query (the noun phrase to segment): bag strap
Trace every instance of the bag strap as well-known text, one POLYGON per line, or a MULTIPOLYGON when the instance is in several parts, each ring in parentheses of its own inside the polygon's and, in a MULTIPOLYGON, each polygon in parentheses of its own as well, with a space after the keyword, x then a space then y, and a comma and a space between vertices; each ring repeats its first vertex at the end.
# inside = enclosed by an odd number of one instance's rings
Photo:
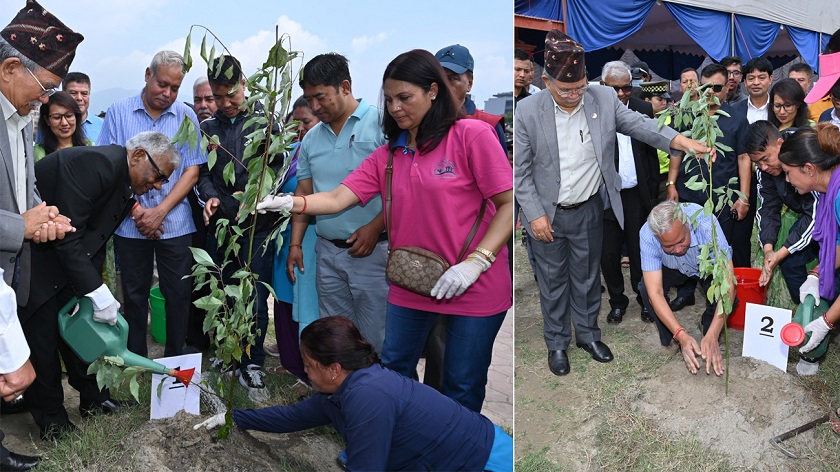
MULTIPOLYGON (((389 250, 391 249, 391 233, 390 224, 392 215, 391 210, 392 194, 391 190, 392 186, 393 164, 393 160, 395 149, 392 149, 389 156, 385 171, 386 191, 385 197, 386 213, 386 230, 389 236, 388 238, 389 250)), ((462 260, 479 227, 486 208, 486 199, 483 199, 481 205, 478 215, 462 248, 456 261, 457 264, 462 260)))

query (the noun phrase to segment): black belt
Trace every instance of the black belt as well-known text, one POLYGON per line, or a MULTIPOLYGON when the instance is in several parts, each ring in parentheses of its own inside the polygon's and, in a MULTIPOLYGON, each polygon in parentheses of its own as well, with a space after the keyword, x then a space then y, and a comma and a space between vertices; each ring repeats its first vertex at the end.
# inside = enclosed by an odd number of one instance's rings
POLYGON ((591 196, 586 200, 581 202, 569 205, 563 205, 557 204, 557 208, 561 210, 575 210, 589 202, 594 198, 600 194, 597 192, 591 196))
MULTIPOLYGON (((338 248, 347 249, 352 247, 354 243, 347 243, 346 240, 327 240, 338 248)), ((378 242, 387 241, 388 237, 387 233, 381 233, 377 241, 378 242)))

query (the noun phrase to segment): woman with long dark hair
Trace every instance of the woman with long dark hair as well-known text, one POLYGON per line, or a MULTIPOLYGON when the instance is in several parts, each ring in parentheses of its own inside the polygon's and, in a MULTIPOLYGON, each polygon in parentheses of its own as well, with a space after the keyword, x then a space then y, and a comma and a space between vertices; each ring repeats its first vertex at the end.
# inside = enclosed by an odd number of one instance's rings
POLYGON ((445 72, 433 55, 425 50, 413 50, 400 55, 390 62, 384 73, 382 88, 386 110, 382 127, 389 141, 373 153, 334 190, 307 196, 269 196, 257 206, 258 210, 287 211, 312 215, 333 214, 355 204, 364 204, 377 195, 383 195, 391 248, 416 246, 438 254, 452 266, 436 281, 430 295, 421 295, 391 283, 388 296, 385 339, 381 355, 384 365, 406 376, 413 375, 429 332, 440 315, 447 316, 447 340, 445 349, 443 393, 474 411, 481 412, 494 341, 512 301, 512 289, 505 244, 512 232, 512 169, 492 127, 478 120, 461 119, 460 107, 448 86, 445 72), (387 203, 387 169, 392 161, 391 202, 387 203), (469 236, 476 221, 479 225, 471 241, 469 236), (468 256, 460 261, 460 253, 468 256))
MULTIPOLYGON (((807 353, 817 347, 827 334, 840 320, 840 275, 837 262, 838 240, 838 220, 840 220, 840 130, 833 123, 818 123, 815 128, 801 128, 785 140, 780 149, 779 158, 788 181, 801 194, 808 192, 817 192, 818 200, 814 223, 813 239, 819 243, 819 261, 818 278, 810 274, 800 289, 800 299, 804 301, 805 295, 812 294, 819 304, 820 297, 832 304, 823 317, 818 318, 807 325, 804 331, 812 333, 809 342, 799 350, 807 358, 807 353)), ((813 368, 805 374, 812 374, 816 372, 815 360, 810 360, 813 368)))
POLYGON ((814 122, 810 120, 809 115, 808 107, 805 101, 805 93, 797 81, 793 79, 788 78, 781 80, 772 86, 770 93, 770 100, 768 108, 771 112, 768 115, 768 120, 777 127, 780 131, 792 127, 800 128, 807 126, 813 126, 814 122))
MULTIPOLYGON (((508 434, 485 417, 464 407, 433 389, 383 367, 371 344, 363 338, 351 320, 339 315, 316 320, 304 329, 301 336, 301 352, 308 375, 316 394, 294 405, 232 411, 232 418, 237 427, 267 432, 286 433, 331 424, 346 441, 347 470, 471 470, 512 471, 512 439, 508 434)), ((223 412, 194 427, 213 428, 225 423, 223 412)))
POLYGON ((78 146, 93 145, 90 141, 86 139, 83 128, 83 115, 74 99, 65 92, 55 92, 49 99, 47 103, 41 105, 38 127, 43 137, 41 144, 35 145, 34 152, 36 162, 51 153, 63 148, 78 146))

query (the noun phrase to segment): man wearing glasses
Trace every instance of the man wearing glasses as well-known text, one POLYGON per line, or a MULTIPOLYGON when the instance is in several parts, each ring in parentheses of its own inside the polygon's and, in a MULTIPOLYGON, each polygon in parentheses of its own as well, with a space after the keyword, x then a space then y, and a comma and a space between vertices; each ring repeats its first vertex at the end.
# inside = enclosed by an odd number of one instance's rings
MULTIPOLYGON (((182 159, 181 165, 169 175, 164 168, 156 174, 160 180, 145 193, 137 196, 138 205, 134 206, 115 233, 116 250, 121 266, 130 269, 121 271, 124 300, 124 315, 129 325, 128 349, 145 357, 147 353, 146 337, 148 314, 148 301, 153 275, 153 263, 157 263, 161 291, 165 299, 167 318, 165 356, 182 355, 185 341, 192 288, 190 278, 184 279, 190 272, 192 257, 188 248, 192 241, 192 235, 196 230, 190 206, 186 197, 198 180, 198 166, 206 162, 206 158, 199 147, 191 149, 187 143, 177 149, 182 159)), ((139 94, 116 102, 108 109, 97 145, 123 145, 140 132, 154 130, 162 133, 170 138, 175 135, 183 120, 189 120, 199 134, 197 117, 192 109, 176 98, 184 76, 184 61, 180 54, 172 51, 161 51, 155 55, 145 73, 145 86, 139 94)))
POLYGON ((746 99, 748 95, 742 92, 740 88, 743 76, 742 69, 742 59, 736 56, 727 56, 720 61, 720 65, 726 68, 727 72, 727 97, 725 101, 730 105, 733 105, 746 99))
MULTIPOLYGON (((5 282, 15 290, 18 305, 26 305, 29 300, 31 272, 29 241, 40 243, 62 238, 73 229, 66 217, 54 206, 47 206, 34 191, 33 127, 30 114, 34 107, 46 102, 66 73, 74 57, 77 45, 83 40, 83 36, 71 30, 36 2, 30 0, 0 33, 0 106, 4 123, 0 127, 0 208, 0 264, 5 282)), ((25 354, 27 341, 20 336, 14 336, 14 342, 0 347, 0 363, 9 365, 3 375, 10 377, 28 377, 31 383, 32 365, 25 354)), ((0 470, 29 470, 37 465, 38 458, 12 453, 0 444, 0 470)), ((10 335, 19 334, 27 319, 13 315, 2 331, 10 335)), ((0 405, 3 414, 22 410, 23 395, 16 395, 12 402, 0 405)), ((0 443, 4 437, 0 430, 0 443)))
MULTIPOLYGON (((719 339, 725 317, 715 315, 716 305, 707 300, 701 319, 701 339, 699 343, 680 322, 669 307, 666 296, 669 289, 690 280, 700 283, 705 292, 711 284, 711 277, 700 279, 699 264, 700 246, 711 240, 713 228, 720 234, 721 229, 717 220, 711 216, 699 216, 694 224, 687 223, 687 218, 701 210, 701 205, 666 200, 654 207, 641 231, 641 253, 643 276, 641 291, 645 303, 657 316, 656 324, 661 344, 666 349, 676 340, 689 373, 696 374, 701 368, 697 355, 705 359, 707 375, 713 372, 720 377, 724 370, 719 343, 719 339)), ((734 280, 731 251, 725 239, 721 237, 718 242, 725 253, 730 256, 727 262, 730 276, 734 280)), ((734 301, 734 283, 732 283, 728 295, 734 301)), ((686 324, 693 334, 693 324, 686 324)))
MULTIPOLYGON (((721 105, 710 105, 709 112, 710 117, 719 109, 728 113, 730 116, 718 115, 718 124, 723 134, 716 141, 734 150, 727 152, 719 152, 713 168, 712 181, 714 187, 728 186, 733 189, 742 191, 746 198, 738 198, 734 203, 729 200, 718 215, 719 223, 727 240, 732 246, 732 258, 736 267, 749 266, 749 244, 744 251, 738 252, 738 242, 743 243, 743 236, 735 236, 736 225, 740 222, 749 227, 749 233, 746 237, 748 245, 752 227, 752 217, 748 217, 751 205, 749 200, 751 195, 752 167, 744 145, 744 140, 747 134, 748 124, 744 115, 736 113, 733 108, 725 103, 728 92, 727 83, 727 70, 721 64, 709 64, 701 72, 701 85, 710 84, 705 93, 716 96, 721 105), (736 183, 726 184, 733 178, 737 178, 736 183)), ((691 202, 702 206, 708 198, 706 191, 689 189, 686 184, 692 177, 702 175, 708 182, 709 178, 708 166, 704 160, 694 160, 689 165, 688 172, 685 165, 680 164, 678 178, 674 186, 680 202, 691 202)), ((695 303, 694 289, 697 284, 692 283, 680 288, 676 299, 671 302, 671 310, 676 311, 695 303)), ((726 198, 722 194, 716 198, 726 198)))
POLYGON ((576 344, 599 362, 610 362, 614 357, 608 346, 602 342, 597 320, 601 301, 599 264, 601 259, 605 203, 611 207, 620 226, 625 224, 620 194, 621 182, 615 165, 616 131, 665 150, 707 152, 711 150, 667 127, 658 130, 657 122, 623 106, 612 89, 601 85, 588 86, 582 46, 560 31, 552 29, 546 37, 544 82, 547 88, 520 101, 515 116, 515 142, 514 153, 516 198, 520 203, 528 225, 524 225, 532 240, 532 251, 537 263, 535 273, 539 285, 549 368, 556 375, 568 375, 570 367, 566 351, 571 341, 571 322, 575 324, 576 344))
MULTIPOLYGON (((637 288, 642 278, 639 253, 639 232, 655 200, 658 189, 659 164, 656 149, 625 134, 616 133, 617 149, 616 169, 622 182, 620 193, 624 215, 623 230, 611 208, 605 209, 603 251, 601 258, 601 268, 609 296, 610 311, 606 322, 614 324, 621 323, 629 304, 629 299, 624 293, 624 277, 621 266, 622 246, 626 241, 629 259, 631 288, 636 294, 636 300, 641 309, 641 319, 646 322, 654 322, 653 318, 644 307, 637 288)), ((631 95, 632 89, 631 69, 622 61, 613 61, 604 64, 601 83, 614 89, 620 102, 631 110, 653 117, 652 104, 631 95)))
POLYGON ((61 240, 48 244, 34 246, 32 250, 32 287, 28 303, 21 311, 21 316, 29 318, 26 325, 35 327, 29 339, 37 369, 37 379, 26 393, 32 414, 41 429, 41 437, 52 438, 77 428, 69 421, 64 405, 59 352, 68 373, 70 384, 80 392, 80 413, 83 419, 100 412, 109 413, 120 408, 120 403, 110 398, 107 390, 101 393, 93 376, 87 374, 87 366, 59 336, 56 314, 73 297, 87 296, 93 302, 93 320, 115 325, 119 304, 101 278, 107 242, 124 218, 136 203, 135 198, 162 187, 179 164, 179 154, 165 135, 155 132, 143 132, 129 140, 125 146, 71 147, 53 153, 36 163, 35 170, 39 192, 42 197, 67 204, 67 215, 79 229, 61 240))

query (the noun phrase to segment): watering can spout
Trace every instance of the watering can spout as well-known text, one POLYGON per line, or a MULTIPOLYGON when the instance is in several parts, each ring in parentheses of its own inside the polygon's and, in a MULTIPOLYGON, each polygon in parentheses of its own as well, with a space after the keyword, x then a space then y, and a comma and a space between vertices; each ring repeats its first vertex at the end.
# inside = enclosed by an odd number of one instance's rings
MULTIPOLYGON (((811 295, 807 295, 800 305, 799 305, 791 323, 783 325, 780 335, 783 342, 789 346, 794 347, 802 346, 807 343, 810 338, 810 333, 806 333, 804 329, 809 323, 826 312, 830 304, 826 300, 822 300, 820 304, 816 307, 816 299, 811 295)), ((828 345, 828 338, 825 338, 817 347, 807 353, 808 359, 816 359, 822 356, 826 352, 828 345)))
POLYGON ((134 353, 127 349, 128 325, 125 319, 118 313, 115 327, 93 320, 93 307, 89 298, 83 296, 81 299, 73 298, 60 310, 58 317, 60 335, 69 346, 85 363, 92 363, 102 356, 120 357, 126 365, 148 369, 156 373, 174 376, 185 385, 189 385, 194 369, 179 371, 169 368, 164 365, 134 353))

